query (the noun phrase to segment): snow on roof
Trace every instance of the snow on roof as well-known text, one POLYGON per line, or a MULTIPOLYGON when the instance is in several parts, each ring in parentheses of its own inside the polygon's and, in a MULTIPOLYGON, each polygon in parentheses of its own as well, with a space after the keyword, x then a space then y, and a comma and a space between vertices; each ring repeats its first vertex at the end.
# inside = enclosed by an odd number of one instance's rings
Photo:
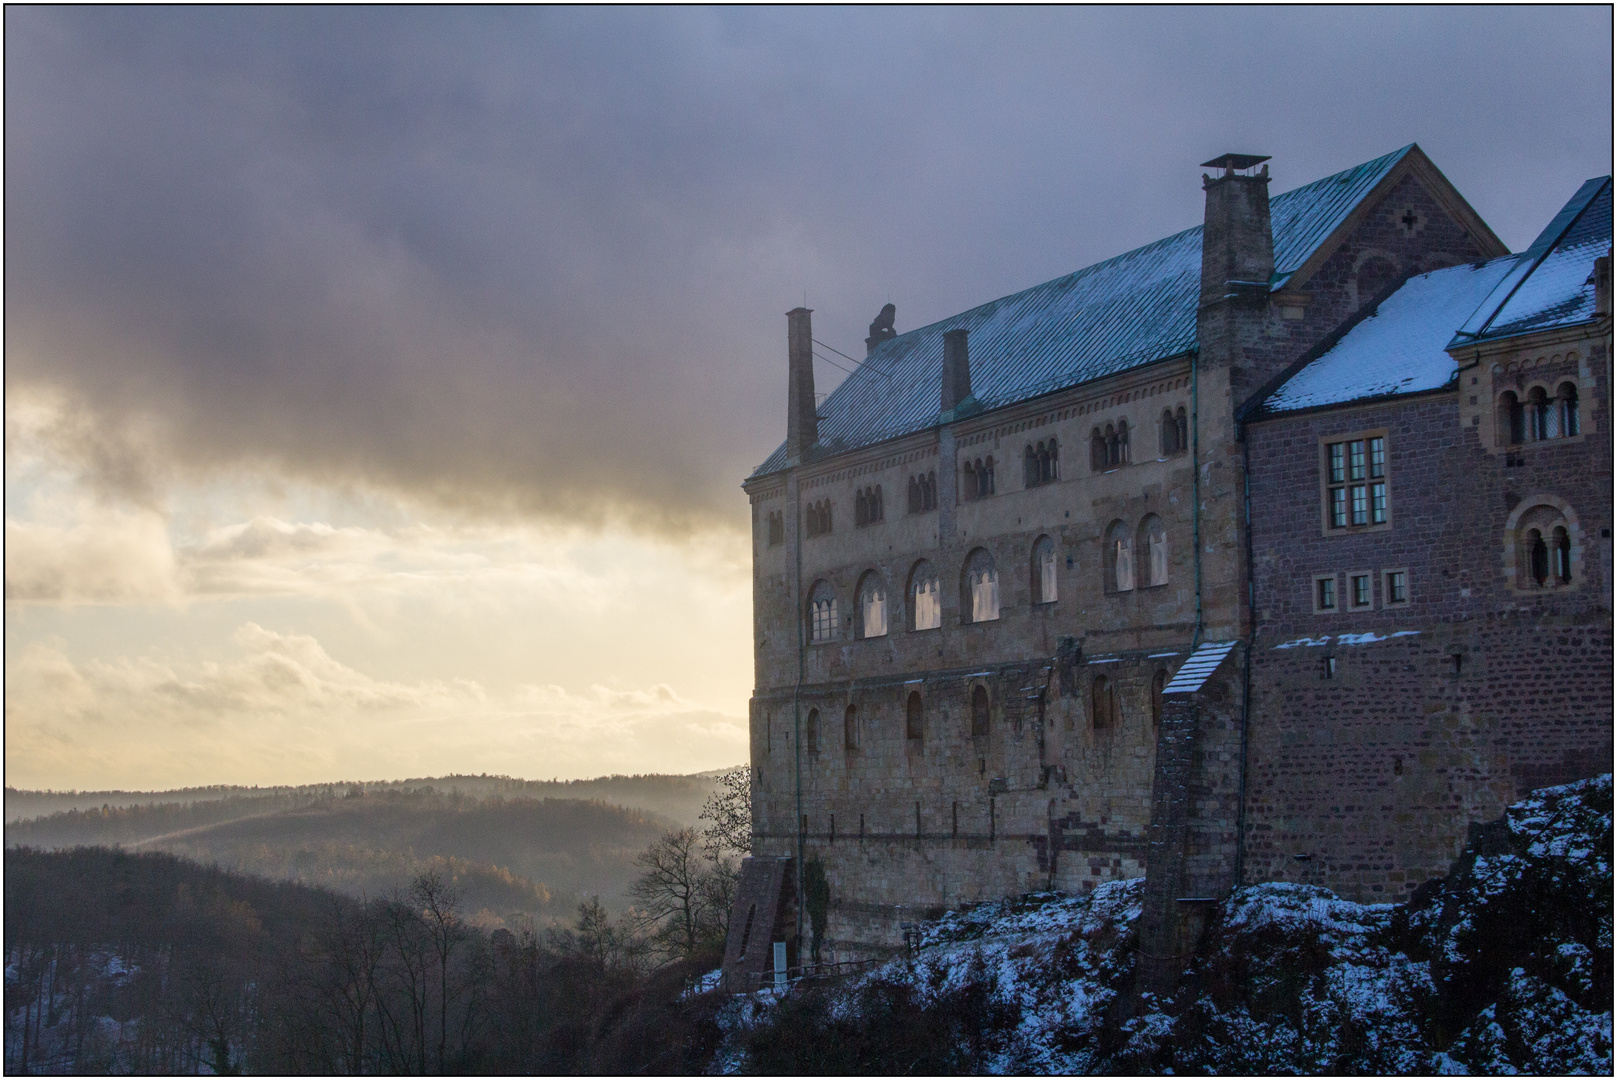
POLYGON ((1200 689, 1207 680, 1234 648, 1236 641, 1204 643, 1196 649, 1175 674, 1173 678, 1163 689, 1163 694, 1193 693, 1200 689))
POLYGON ((1587 181, 1521 258, 1518 272, 1494 290, 1451 342, 1451 347, 1587 322, 1594 316, 1594 285, 1590 279, 1595 259, 1611 253, 1613 244, 1612 183, 1608 176, 1587 181))
MULTIPOLYGON (((983 410, 998 408, 1190 352, 1196 345, 1196 311, 1201 292, 1201 225, 883 342, 818 407, 819 453, 830 456, 931 428, 940 423, 940 386, 944 332, 962 328, 969 330, 973 397, 967 400, 983 410)), ((1287 280, 1411 150, 1415 144, 1272 198, 1271 203, 1275 274, 1273 288, 1287 280)), ((752 474, 757 478, 788 466, 784 441, 752 474)))
POLYGON ((1452 267, 1413 277, 1346 333, 1335 345, 1288 380, 1262 403, 1261 413, 1274 414, 1368 398, 1438 389, 1453 379, 1457 364, 1445 351, 1455 331, 1517 264, 1518 256, 1506 256, 1486 262, 1452 267))

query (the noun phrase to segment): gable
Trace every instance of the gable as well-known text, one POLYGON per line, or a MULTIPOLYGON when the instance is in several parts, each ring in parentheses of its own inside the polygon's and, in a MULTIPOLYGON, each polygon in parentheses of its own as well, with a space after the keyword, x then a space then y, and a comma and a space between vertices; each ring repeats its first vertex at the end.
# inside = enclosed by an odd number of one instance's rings
MULTIPOLYGON (((935 427, 940 421, 943 334, 956 328, 969 330, 973 394, 954 414, 995 409, 1188 353, 1197 346, 1197 311, 1200 295, 1202 226, 1197 226, 1141 248, 883 342, 820 404, 816 456, 823 458, 935 427)), ((1451 194, 1433 203, 1443 208, 1454 202, 1482 228, 1482 244, 1504 249, 1413 143, 1393 153, 1273 197, 1270 202, 1275 255, 1274 289, 1305 280, 1365 224, 1402 178, 1432 176, 1451 194)), ((787 467, 785 442, 752 475, 757 478, 787 467)))
MULTIPOLYGON (((1509 254, 1509 250, 1415 143, 1398 152, 1398 159, 1366 185, 1362 180, 1359 186, 1367 188, 1337 220, 1328 234, 1317 237, 1317 241, 1298 262, 1295 270, 1281 277, 1278 228, 1276 239, 1277 289, 1303 290, 1327 262, 1356 234, 1361 238, 1378 223, 1394 224, 1411 199, 1410 190, 1417 190, 1477 246, 1476 257, 1490 259, 1509 254)), ((1330 179, 1338 183, 1357 169, 1330 179)), ((1419 228, 1430 227, 1430 222, 1416 223, 1419 228)))

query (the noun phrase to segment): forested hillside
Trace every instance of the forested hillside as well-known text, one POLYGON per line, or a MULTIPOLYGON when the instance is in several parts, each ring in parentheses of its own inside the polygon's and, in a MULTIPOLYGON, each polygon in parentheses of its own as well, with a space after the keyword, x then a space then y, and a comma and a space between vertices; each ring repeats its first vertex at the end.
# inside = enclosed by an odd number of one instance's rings
MULTIPOLYGON (((417 790, 426 786, 440 792, 479 798, 495 797, 560 798, 598 800, 660 814, 686 825, 693 825, 721 770, 687 775, 617 775, 570 781, 544 781, 485 775, 455 775, 387 781, 353 781, 295 786, 251 787, 220 785, 151 792, 117 790, 68 792, 5 789, 5 819, 6 823, 74 810, 94 810, 163 804, 189 805, 202 803, 283 798, 285 807, 336 797, 357 790, 370 794, 417 790)), ((95 843, 107 841, 97 839, 76 842, 95 843)))
POLYGON ((118 844, 132 850, 163 851, 232 870, 326 887, 353 896, 381 896, 407 885, 416 875, 435 870, 460 888, 467 917, 488 928, 515 927, 525 916, 545 925, 554 916, 570 917, 580 897, 595 895, 611 908, 622 908, 636 871, 634 858, 675 822, 652 813, 578 799, 484 798, 442 794, 425 787, 412 791, 354 792, 286 807, 287 795, 69 812, 7 826, 7 845, 57 849, 94 844, 118 844))
POLYGON ((356 901, 325 890, 233 874, 166 855, 93 849, 52 852, 13 848, 5 851, 5 1069, 6 1073, 351 1074, 626 1072, 689 1072, 711 1057, 717 1030, 711 1023, 712 1004, 679 1005, 686 976, 717 958, 625 947, 625 938, 593 905, 583 904, 566 930, 487 933, 461 919, 454 884, 432 873, 418 878, 395 899, 356 901))

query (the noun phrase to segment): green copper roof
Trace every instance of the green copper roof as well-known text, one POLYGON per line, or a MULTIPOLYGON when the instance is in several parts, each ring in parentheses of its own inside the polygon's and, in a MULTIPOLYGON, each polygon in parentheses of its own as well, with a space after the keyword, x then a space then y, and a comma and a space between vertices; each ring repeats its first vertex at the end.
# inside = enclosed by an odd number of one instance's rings
MULTIPOLYGON (((1196 346, 1196 314, 1200 289, 1202 228, 1197 227, 883 342, 820 405, 818 456, 834 455, 939 425, 943 334, 958 327, 969 331, 974 400, 983 409, 998 408, 1189 352, 1196 346)), ((1410 150, 1412 145, 1271 199, 1277 289, 1343 223, 1349 214, 1410 150)), ((787 466, 784 441, 752 475, 767 475, 787 466)))

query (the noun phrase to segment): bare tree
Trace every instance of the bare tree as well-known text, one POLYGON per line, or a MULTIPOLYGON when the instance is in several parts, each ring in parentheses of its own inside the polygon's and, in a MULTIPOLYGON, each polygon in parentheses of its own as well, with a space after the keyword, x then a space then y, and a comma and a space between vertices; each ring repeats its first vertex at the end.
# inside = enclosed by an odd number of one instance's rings
POLYGON ((707 800, 698 818, 709 823, 701 832, 708 856, 716 862, 728 855, 750 855, 752 840, 752 770, 748 765, 728 771, 720 776, 715 790, 707 800))
POLYGON ((631 895, 642 904, 646 914, 658 927, 656 936, 668 951, 677 955, 688 955, 695 952, 702 937, 705 899, 702 883, 710 862, 702 855, 700 840, 695 830, 688 827, 666 833, 637 857, 637 863, 646 871, 631 886, 631 895))
POLYGON ((435 869, 417 877, 411 885, 410 897, 425 927, 438 968, 439 993, 438 997, 439 1015, 437 1057, 438 1072, 442 1074, 446 1069, 449 1026, 451 967, 452 954, 467 938, 467 929, 458 916, 459 891, 443 881, 435 869))

